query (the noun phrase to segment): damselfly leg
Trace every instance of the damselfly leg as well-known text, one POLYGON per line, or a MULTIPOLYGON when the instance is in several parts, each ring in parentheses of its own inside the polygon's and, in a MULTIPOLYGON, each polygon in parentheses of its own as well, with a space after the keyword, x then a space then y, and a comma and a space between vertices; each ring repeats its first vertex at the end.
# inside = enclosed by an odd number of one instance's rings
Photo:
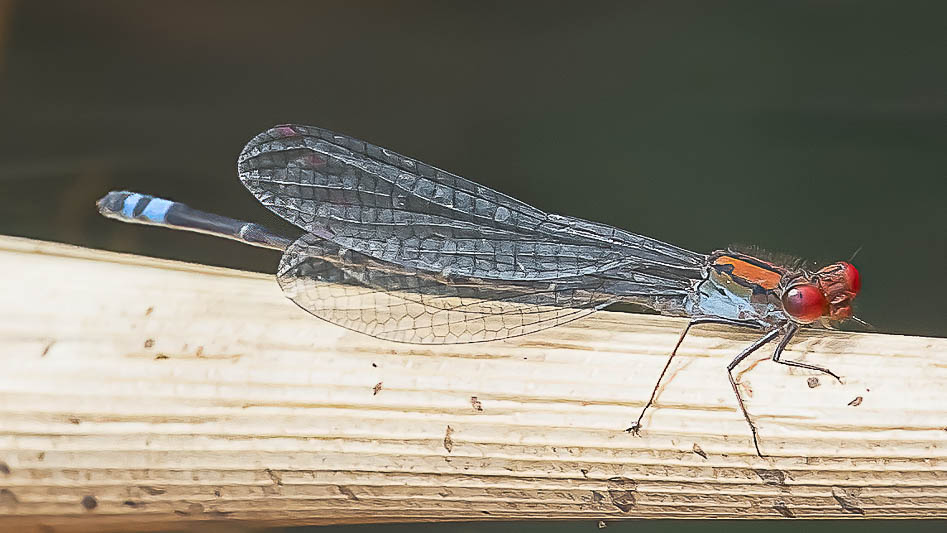
MULTIPOLYGON (((786 347, 799 328, 795 323, 788 323, 769 330, 765 334, 743 350, 727 365, 728 378, 735 395, 739 407, 751 431, 754 446, 758 456, 764 457, 760 449, 757 427, 746 408, 738 383, 733 374, 733 370, 750 355, 776 338, 783 335, 773 353, 772 360, 780 364, 817 371, 833 376, 841 382, 839 376, 825 368, 789 360, 782 360, 781 356, 786 347)), ((638 435, 641 428, 641 422, 648 408, 652 406, 661 383, 669 368, 672 360, 687 334, 692 326, 705 323, 713 323, 756 328, 764 328, 763 324, 752 322, 735 321, 712 318, 703 318, 693 320, 689 323, 679 338, 662 371, 649 399, 635 423, 625 431, 638 435)))
POLYGON ((758 439, 758 432, 756 426, 745 407, 737 382, 732 373, 733 369, 749 355, 782 333, 783 335, 773 353, 772 360, 780 364, 822 372, 836 378, 841 383, 841 378, 828 369, 796 361, 784 360, 780 358, 787 345, 800 327, 792 322, 775 329, 771 330, 747 348, 731 361, 727 368, 729 379, 741 410, 751 430, 756 451, 759 457, 764 457, 760 450, 758 439))
MULTIPOLYGON (((780 364, 817 371, 833 376, 841 382, 839 376, 825 368, 801 362, 781 359, 782 353, 799 328, 795 323, 788 323, 771 329, 739 353, 727 366, 728 377, 741 411, 751 431, 756 452, 760 457, 764 457, 759 447, 758 430, 745 406, 738 384, 733 374, 733 370, 750 355, 776 338, 783 335, 772 356, 772 360, 780 364)), ((646 412, 654 403, 661 384, 670 367, 672 361, 688 332, 694 325, 712 323, 760 329, 765 328, 764 324, 751 321, 738 321, 715 318, 701 318, 690 321, 681 334, 664 367, 661 372, 648 401, 642 410, 638 418, 626 431, 635 435, 639 435, 646 412)))
POLYGON ((765 326, 755 321, 741 321, 707 317, 694 319, 689 322, 681 334, 656 382, 649 400, 643 408, 637 420, 625 431, 638 436, 641 428, 641 422, 647 411, 653 404, 662 381, 668 370, 675 355, 689 331, 693 326, 701 324, 720 324, 759 329, 765 326))
MULTIPOLYGON (((745 407, 738 385, 732 373, 733 369, 743 361, 747 357, 766 344, 784 332, 781 327, 769 331, 762 337, 746 348, 730 362, 727 367, 727 374, 742 413, 751 430, 754 446, 759 457, 764 457, 760 450, 758 440, 758 431, 748 412, 745 407)), ((791 337, 792 333, 788 332, 785 337, 791 337)), ((784 345, 781 341, 780 346, 784 345)))
POLYGON ((781 359, 782 352, 798 329, 797 325, 791 323, 786 334, 779 344, 772 357, 773 361, 784 365, 817 371, 831 376, 841 383, 843 382, 840 377, 829 369, 796 361, 781 359))

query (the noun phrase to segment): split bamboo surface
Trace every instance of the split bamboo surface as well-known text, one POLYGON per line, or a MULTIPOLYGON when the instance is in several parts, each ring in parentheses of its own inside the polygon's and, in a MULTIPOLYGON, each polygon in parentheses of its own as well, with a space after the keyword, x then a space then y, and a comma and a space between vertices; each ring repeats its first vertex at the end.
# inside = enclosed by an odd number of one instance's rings
POLYGON ((642 518, 947 517, 947 339, 812 330, 796 336, 784 357, 829 367, 845 381, 771 363, 765 351, 751 357, 738 372, 748 409, 758 423, 764 459, 757 456, 726 376, 725 365, 759 333, 727 327, 698 326, 684 343, 639 437, 625 432, 647 399, 685 320, 666 317, 606 312, 540 333, 511 340, 467 345, 415 346, 377 340, 313 318, 284 298, 273 276, 3 237, 0 252, 0 529, 74 531, 174 529, 218 523, 250 526, 419 521, 642 518))

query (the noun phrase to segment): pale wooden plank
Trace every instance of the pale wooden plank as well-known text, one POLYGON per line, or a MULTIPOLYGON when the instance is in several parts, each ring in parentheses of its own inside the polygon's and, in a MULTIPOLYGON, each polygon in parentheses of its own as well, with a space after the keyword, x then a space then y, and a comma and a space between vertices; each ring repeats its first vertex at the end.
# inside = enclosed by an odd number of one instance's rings
POLYGON ((685 321, 679 319, 609 312, 543 333, 508 341, 444 347, 409 346, 375 340, 312 318, 285 299, 271 276, 4 237, 0 239, 0 475, 0 528, 53 526, 58 530, 141 530, 195 524, 313 524, 391 521, 542 519, 845 517, 947 517, 947 340, 878 334, 808 332, 792 344, 786 356, 826 365, 845 377, 844 385, 801 371, 754 360, 742 377, 750 410, 759 422, 764 459, 757 458, 726 379, 724 365, 755 333, 720 327, 699 327, 681 349, 681 357, 638 439, 623 431, 637 415, 685 321))

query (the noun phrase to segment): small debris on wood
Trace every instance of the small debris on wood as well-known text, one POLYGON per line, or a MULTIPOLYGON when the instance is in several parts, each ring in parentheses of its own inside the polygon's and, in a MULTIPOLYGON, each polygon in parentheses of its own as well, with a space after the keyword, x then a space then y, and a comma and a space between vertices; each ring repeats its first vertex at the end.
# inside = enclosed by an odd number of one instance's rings
POLYGON ((697 443, 694 443, 692 449, 694 453, 700 456, 705 459, 707 459, 707 455, 697 443))
POLYGON ((14 492, 5 488, 0 490, 0 507, 9 506, 13 506, 18 505, 19 501, 14 492))
POLYGON ((793 512, 784 502, 780 501, 776 501, 772 508, 785 518, 795 518, 795 514, 793 512))
POLYGON ((607 480, 608 485, 608 494, 612 504, 617 508, 624 513, 631 511, 637 504, 635 493, 637 490, 637 484, 634 480, 624 477, 614 477, 607 480))
POLYGON ((98 506, 97 501, 95 497, 91 495, 85 495, 81 501, 81 505, 87 510, 92 510, 98 506))
POLYGON ((754 469, 754 471, 763 482, 768 485, 785 486, 786 484, 786 473, 777 469, 754 469))
POLYGON ((448 424, 443 442, 444 448, 450 453, 452 452, 453 446, 452 434, 454 430, 448 424))
POLYGON ((853 514, 865 515, 865 511, 856 505, 847 498, 855 496, 851 495, 848 495, 842 490, 832 487, 832 495, 842 509, 853 514), (838 493, 840 492, 846 496, 844 497, 838 493))

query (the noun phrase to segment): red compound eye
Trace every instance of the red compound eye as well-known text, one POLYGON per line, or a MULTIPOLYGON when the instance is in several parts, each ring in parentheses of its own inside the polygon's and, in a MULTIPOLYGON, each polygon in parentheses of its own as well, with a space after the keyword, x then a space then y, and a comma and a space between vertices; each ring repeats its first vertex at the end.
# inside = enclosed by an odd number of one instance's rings
POLYGON ((782 297, 782 301, 785 312, 798 321, 805 323, 813 322, 823 316, 828 311, 828 303, 825 296, 819 288, 814 285, 808 284, 801 284, 792 287, 785 292, 782 297))
POLYGON ((860 273, 858 271, 854 266, 849 263, 843 263, 844 267, 843 274, 848 289, 853 295, 858 293, 861 287, 860 273))

